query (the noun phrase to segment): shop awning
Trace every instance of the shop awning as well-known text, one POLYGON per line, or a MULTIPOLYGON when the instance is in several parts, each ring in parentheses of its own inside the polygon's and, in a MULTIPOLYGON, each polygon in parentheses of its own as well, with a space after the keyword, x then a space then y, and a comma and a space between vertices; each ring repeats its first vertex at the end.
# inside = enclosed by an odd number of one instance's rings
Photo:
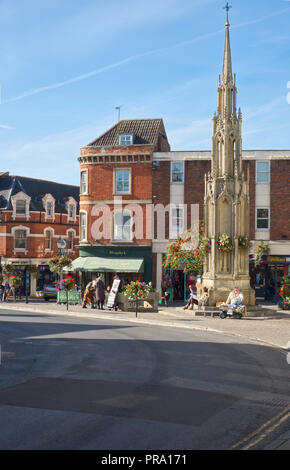
POLYGON ((143 258, 118 258, 116 257, 112 258, 92 257, 79 257, 73 261, 71 267, 63 269, 66 271, 80 271, 103 272, 120 272, 128 273, 133 272, 135 273, 144 272, 144 262, 143 258))

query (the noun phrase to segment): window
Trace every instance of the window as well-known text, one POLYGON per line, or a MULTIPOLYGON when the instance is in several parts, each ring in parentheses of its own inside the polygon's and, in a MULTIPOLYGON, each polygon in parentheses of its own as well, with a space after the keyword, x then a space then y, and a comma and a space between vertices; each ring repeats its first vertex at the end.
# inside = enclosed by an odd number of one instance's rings
POLYGON ((88 192, 88 183, 87 185, 88 179, 88 174, 87 170, 83 170, 85 171, 81 171, 81 176, 80 193, 83 194, 87 194, 88 192))
POLYGON ((256 164, 256 182, 259 183, 269 183, 270 181, 270 162, 268 161, 261 162, 257 161, 256 164))
POLYGON ((171 182, 174 183, 184 183, 184 162, 172 162, 171 165, 171 182))
POLYGON ((132 145, 134 141, 134 137, 133 134, 123 134, 119 135, 119 145, 124 145, 124 146, 128 145, 132 145))
POLYGON ((46 204, 46 216, 48 217, 52 217, 52 204, 49 200, 46 204))
POLYGON ((68 241, 67 246, 68 250, 72 250, 73 252, 74 246, 74 233, 73 231, 69 231, 68 234, 68 241))
POLYGON ((16 200, 16 216, 26 216, 26 201, 24 200, 16 200))
POLYGON ((177 208, 172 208, 171 211, 171 218, 170 223, 171 221, 170 228, 170 238, 177 238, 183 233, 184 229, 184 209, 183 207, 177 208))
POLYGON ((27 248, 27 231, 22 229, 16 229, 14 233, 14 248, 17 250, 26 250, 27 248))
POLYGON ((46 230, 45 233, 45 250, 52 251, 52 245, 53 235, 52 230, 46 230))
POLYGON ((270 210, 266 208, 257 208, 256 211, 256 229, 259 230, 269 230, 270 228, 270 210))
POLYGON ((68 217, 70 218, 74 218, 74 206, 73 204, 69 204, 68 209, 68 217))
POLYGON ((87 215, 85 212, 81 212, 80 215, 80 239, 86 241, 87 239, 87 215))
POLYGON ((119 211, 114 213, 114 240, 119 241, 131 241, 131 216, 130 212, 126 211, 119 211))
POLYGON ((130 194, 131 190, 131 171, 128 169, 124 169, 120 170, 115 170, 115 193, 118 194, 130 194))

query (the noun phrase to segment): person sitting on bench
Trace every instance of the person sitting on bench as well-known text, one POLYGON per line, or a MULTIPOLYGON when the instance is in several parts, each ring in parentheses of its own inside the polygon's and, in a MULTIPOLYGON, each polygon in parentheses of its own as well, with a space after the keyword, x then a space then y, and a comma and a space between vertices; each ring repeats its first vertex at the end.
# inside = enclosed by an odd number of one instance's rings
POLYGON ((242 306, 244 305, 244 298, 240 288, 236 287, 233 291, 231 291, 227 299, 226 303, 228 306, 228 313, 231 313, 235 307, 242 306))
POLYGON ((190 285, 189 287, 190 291, 190 295, 189 299, 187 303, 183 308, 184 310, 188 308, 189 310, 193 310, 193 304, 198 305, 197 294, 196 295, 196 290, 194 285, 190 285))

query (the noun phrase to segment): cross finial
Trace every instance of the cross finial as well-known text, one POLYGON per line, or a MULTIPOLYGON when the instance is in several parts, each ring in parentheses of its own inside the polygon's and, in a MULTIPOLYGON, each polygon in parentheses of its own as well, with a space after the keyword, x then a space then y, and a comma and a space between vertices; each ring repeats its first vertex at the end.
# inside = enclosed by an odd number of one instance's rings
POLYGON ((223 9, 225 9, 227 12, 227 24, 229 21, 229 17, 228 15, 229 11, 232 7, 233 6, 229 5, 228 1, 226 5, 223 9))

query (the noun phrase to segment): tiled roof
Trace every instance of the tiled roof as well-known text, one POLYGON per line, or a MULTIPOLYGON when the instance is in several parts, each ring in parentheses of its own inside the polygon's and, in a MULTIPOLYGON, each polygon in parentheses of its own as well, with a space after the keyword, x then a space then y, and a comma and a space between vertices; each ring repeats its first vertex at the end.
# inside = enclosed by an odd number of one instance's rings
POLYGON ((68 197, 73 197, 77 202, 77 209, 78 211, 79 191, 79 187, 49 181, 30 178, 26 177, 5 175, 5 176, 0 177, 0 209, 12 209, 11 201, 11 197, 21 191, 31 197, 30 206, 30 210, 35 211, 44 211, 42 199, 45 194, 49 193, 55 198, 55 213, 66 213, 67 211, 65 204, 68 197))
POLYGON ((119 122, 87 146, 119 146, 119 135, 124 134, 133 134, 135 137, 134 144, 157 146, 158 138, 160 134, 167 139, 164 128, 163 122, 161 118, 156 119, 145 119, 123 120, 119 122))

